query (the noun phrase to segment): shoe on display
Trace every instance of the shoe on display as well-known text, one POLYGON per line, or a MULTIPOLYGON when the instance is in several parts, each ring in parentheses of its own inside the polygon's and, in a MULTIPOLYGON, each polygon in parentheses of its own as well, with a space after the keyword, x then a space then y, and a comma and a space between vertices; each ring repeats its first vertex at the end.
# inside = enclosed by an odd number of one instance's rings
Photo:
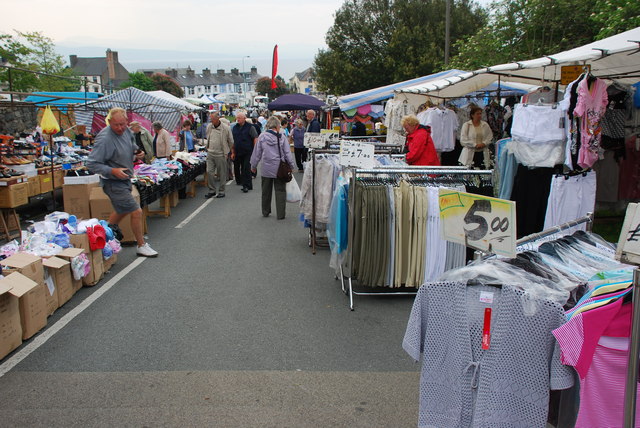
POLYGON ((137 247, 137 254, 138 256, 149 257, 156 257, 158 256, 158 252, 154 250, 150 247, 148 243, 146 243, 142 246, 137 247))
POLYGON ((206 194, 205 197, 206 198, 208 199, 213 197, 216 196, 216 192, 210 192, 206 194))
POLYGON ((225 194, 223 193, 218 193, 216 196, 216 198, 224 198, 225 196, 225 194))

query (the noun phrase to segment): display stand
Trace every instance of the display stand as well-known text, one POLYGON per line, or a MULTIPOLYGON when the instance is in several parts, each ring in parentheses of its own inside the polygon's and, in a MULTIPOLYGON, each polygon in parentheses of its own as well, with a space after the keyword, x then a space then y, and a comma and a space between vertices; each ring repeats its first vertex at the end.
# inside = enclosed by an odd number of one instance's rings
POLYGON ((21 242, 21 231, 19 218, 14 208, 8 209, 2 208, 2 215, 0 216, 2 231, 6 240, 9 241, 13 239, 19 239, 21 242))
MULTIPOLYGON (((350 199, 349 213, 354 212, 354 208, 351 204, 356 200, 355 192, 357 192, 356 181, 366 175, 396 174, 415 175, 422 177, 430 175, 437 175, 451 177, 470 175, 479 176, 486 176, 493 177, 493 170, 471 170, 458 167, 423 166, 419 167, 384 168, 368 169, 354 169, 350 186, 350 199)), ((354 295, 361 296, 406 295, 415 295, 417 291, 408 291, 401 289, 397 291, 372 291, 368 292, 360 291, 355 291, 353 285, 353 277, 351 267, 353 262, 351 250, 348 248, 348 255, 343 263, 340 267, 341 278, 341 285, 343 292, 349 296, 349 307, 352 312, 354 309, 354 295), (344 271, 345 270, 344 263, 346 263, 347 277, 347 287, 344 283, 345 276, 344 271)), ((348 222, 349 240, 350 246, 353 241, 354 223, 353 216, 349 216, 348 222)))
POLYGON ((161 210, 150 210, 148 205, 145 205, 144 209, 143 209, 146 216, 163 216, 167 219, 171 214, 171 198, 170 194, 166 194, 161 197, 160 202, 161 210))

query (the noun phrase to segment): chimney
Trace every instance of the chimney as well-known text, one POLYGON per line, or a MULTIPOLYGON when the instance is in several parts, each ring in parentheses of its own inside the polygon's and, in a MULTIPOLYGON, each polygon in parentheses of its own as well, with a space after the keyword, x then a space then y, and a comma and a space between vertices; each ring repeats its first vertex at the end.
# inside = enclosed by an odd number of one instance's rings
POLYGON ((251 68, 251 74, 253 75, 257 75, 257 67, 253 66, 251 68))
POLYGON ((190 66, 187 67, 186 73, 187 77, 195 77, 195 71, 190 68, 190 66))
POLYGON ((202 70, 202 73, 203 77, 208 78, 212 77, 211 76, 211 72, 210 69, 206 68, 202 70))
POLYGON ((225 70, 223 69, 217 69, 217 75, 220 77, 224 77, 225 75, 225 70))
POLYGON ((111 49, 107 49, 106 54, 106 59, 108 71, 108 76, 110 80, 112 80, 116 78, 115 67, 115 61, 118 61, 117 60, 117 53, 112 52, 111 49), (114 59, 115 56, 115 60, 114 59))
POLYGON ((76 66, 78 58, 77 55, 71 55, 69 56, 70 62, 70 67, 73 68, 76 66))
POLYGON ((166 69, 165 72, 166 75, 171 77, 175 79, 176 77, 177 79, 177 74, 178 74, 176 69, 170 68, 171 69, 166 69))
POLYGON ((231 74, 237 76, 239 75, 239 70, 236 68, 232 68, 231 70, 231 74))

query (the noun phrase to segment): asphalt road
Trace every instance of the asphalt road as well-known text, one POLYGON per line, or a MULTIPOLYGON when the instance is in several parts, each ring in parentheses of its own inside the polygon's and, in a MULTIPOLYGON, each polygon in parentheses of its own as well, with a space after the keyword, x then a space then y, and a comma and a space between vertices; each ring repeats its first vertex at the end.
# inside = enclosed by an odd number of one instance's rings
POLYGON ((307 230, 300 225, 296 204, 287 204, 287 219, 262 218, 260 208, 260 183, 258 178, 252 191, 244 195, 235 183, 228 186, 226 198, 204 201, 205 188, 199 187, 197 197, 181 201, 169 218, 149 218, 149 244, 161 253, 157 259, 137 259, 134 248, 124 248, 111 272, 96 287, 84 288, 50 318, 47 328, 0 362, 0 423, 1 427, 96 427, 411 427, 417 424, 419 368, 402 350, 401 343, 412 302, 412 297, 356 297, 356 311, 348 310, 348 301, 328 265, 329 251, 321 248, 315 256, 308 247, 307 230), (205 207, 185 224, 185 220, 206 202, 205 207))

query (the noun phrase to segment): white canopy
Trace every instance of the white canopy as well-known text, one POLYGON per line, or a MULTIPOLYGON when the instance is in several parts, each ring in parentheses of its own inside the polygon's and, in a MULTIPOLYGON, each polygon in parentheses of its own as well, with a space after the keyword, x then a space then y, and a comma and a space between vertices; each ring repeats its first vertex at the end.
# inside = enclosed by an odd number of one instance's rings
POLYGON ((400 98, 412 99, 412 94, 419 94, 423 103, 425 95, 436 98, 458 98, 482 88, 500 79, 515 82, 543 85, 560 82, 561 66, 572 65, 590 65, 592 74, 603 79, 615 80, 622 83, 634 83, 639 80, 640 72, 640 27, 577 48, 531 60, 497 65, 439 80, 396 90, 396 94, 403 94, 400 98))
POLYGON ((156 91, 145 91, 149 94, 156 97, 166 100, 170 101, 178 105, 182 106, 185 110, 192 111, 200 110, 201 108, 183 99, 177 97, 167 92, 160 90, 156 91))

